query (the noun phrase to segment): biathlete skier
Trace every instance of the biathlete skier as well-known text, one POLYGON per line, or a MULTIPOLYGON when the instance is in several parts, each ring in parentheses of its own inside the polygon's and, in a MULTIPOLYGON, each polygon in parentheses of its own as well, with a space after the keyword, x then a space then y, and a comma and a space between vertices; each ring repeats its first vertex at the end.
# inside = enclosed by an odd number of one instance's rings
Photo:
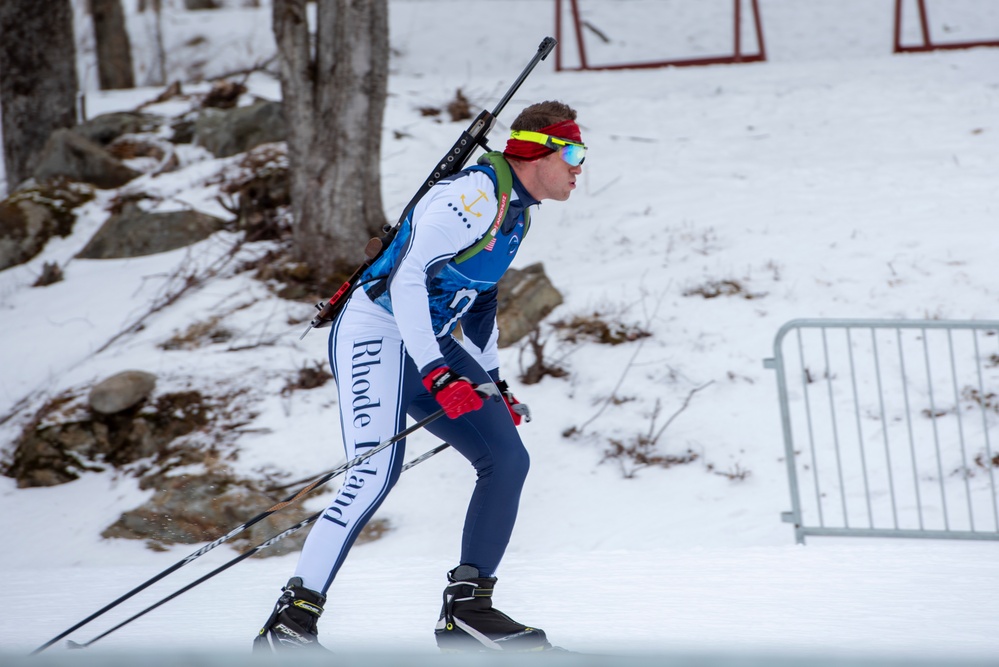
MULTIPOLYGON (((529 468, 529 456, 516 428, 522 417, 519 404, 501 378, 497 348, 497 283, 510 265, 529 226, 529 209, 546 199, 566 201, 575 188, 585 153, 574 109, 560 102, 548 101, 528 106, 515 120, 504 151, 437 183, 416 205, 388 247, 361 278, 360 284, 332 325, 329 343, 330 364, 337 384, 343 440, 348 461, 405 428, 407 414, 419 420, 443 408, 447 418, 434 421, 425 428, 460 452, 475 468, 477 477, 465 519, 459 565, 447 574, 443 608, 434 632, 441 650, 543 650, 551 647, 543 631, 517 622, 493 607, 491 599, 497 572, 516 520, 521 491, 529 468), (495 382, 506 402, 483 401, 474 386, 495 382), (451 335, 460 322, 463 342, 451 335), (507 191, 498 185, 508 171, 507 191)), ((374 455, 349 471, 340 491, 310 532, 293 575, 255 641, 255 648, 319 647, 317 625, 329 589, 352 544, 397 481, 403 464, 405 440, 374 455)))

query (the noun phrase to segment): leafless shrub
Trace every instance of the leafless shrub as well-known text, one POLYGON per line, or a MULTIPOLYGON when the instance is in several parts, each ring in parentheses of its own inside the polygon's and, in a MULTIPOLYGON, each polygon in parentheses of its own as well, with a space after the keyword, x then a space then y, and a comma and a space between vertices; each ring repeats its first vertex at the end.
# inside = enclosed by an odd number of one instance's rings
MULTIPOLYGON (((579 427, 574 426, 563 432, 563 437, 571 437, 582 434, 588 426, 592 423, 611 405, 618 405, 620 399, 618 393, 628 373, 634 365, 636 360, 639 355, 648 336, 637 336, 638 342, 630 359, 624 367, 616 385, 600 407, 579 427)), ((657 299, 654 307, 650 312, 646 309, 646 324, 640 329, 644 331, 650 326, 657 313, 666 292, 662 292, 657 299)), ((645 307, 644 293, 642 304, 645 307)))
POLYGON ((984 469, 993 468, 999 468, 999 453, 993 454, 992 453, 991 458, 987 452, 980 452, 973 459, 976 466, 984 469))
POLYGON ((990 392, 984 393, 975 387, 965 386, 962 390, 962 397, 966 400, 974 403, 986 410, 999 413, 999 396, 994 392, 990 392))
POLYGON ((431 106, 418 107, 417 111, 424 117, 437 117, 441 115, 442 111, 446 110, 452 122, 469 119, 473 116, 470 102, 464 95, 461 89, 456 89, 455 98, 447 103, 443 109, 431 106))
POLYGON ((724 279, 722 280, 710 280, 700 285, 689 288, 683 291, 682 295, 687 297, 696 296, 700 296, 706 299, 711 299, 723 296, 727 296, 731 297, 735 296, 750 300, 764 297, 768 294, 764 292, 755 293, 748 291, 741 282, 734 279, 724 279))
POLYGON ((608 440, 610 446, 604 453, 604 461, 612 459, 619 461, 623 476, 628 479, 634 478, 639 469, 653 466, 665 468, 692 463, 699 458, 698 454, 689 449, 683 454, 678 456, 667 454, 656 453, 655 443, 650 441, 645 435, 639 435, 625 442, 614 439, 608 440))
POLYGON ((218 80, 212 83, 211 89, 202 100, 201 105, 204 108, 209 107, 226 109, 235 107, 237 104, 241 95, 247 92, 247 88, 243 83, 227 80, 218 80))
POLYGON ((44 287, 61 281, 65 278, 62 270, 58 263, 52 262, 44 262, 41 273, 31 287, 44 287))
POLYGON ((112 156, 120 160, 130 160, 138 158, 150 158, 157 161, 162 160, 166 155, 165 141, 133 135, 125 135, 115 140, 105 148, 112 156))
POLYGON ((391 531, 393 527, 389 519, 381 519, 377 518, 367 522, 356 540, 356 544, 363 544, 373 542, 379 540, 391 531))
POLYGON ((472 112, 470 102, 464 95, 460 88, 456 90, 455 99, 449 102, 446 108, 452 121, 455 122, 472 118, 472 112))
POLYGON ((752 473, 747 469, 742 468, 739 463, 735 463, 733 468, 723 471, 716 469, 715 465, 710 463, 706 465, 706 469, 716 475, 725 477, 732 481, 743 481, 752 473))
POLYGON ((189 98, 183 93, 181 81, 174 81, 167 86, 164 91, 154 98, 143 103, 137 106, 137 110, 141 110, 149 106, 165 102, 176 98, 185 99, 189 98))
POLYGON ((544 350, 547 340, 541 340, 540 328, 536 327, 528 335, 525 341, 521 343, 519 359, 519 380, 525 384, 536 384, 547 375, 553 377, 564 377, 568 375, 568 371, 557 362, 553 363, 546 361, 544 350), (535 360, 525 368, 523 361, 524 351, 529 348, 532 352, 535 360))
POLYGON ((771 259, 765 264, 764 268, 771 272, 772 276, 772 280, 775 282, 780 282, 782 278, 782 265, 775 261, 771 259))
POLYGON ((835 380, 838 376, 835 374, 830 374, 829 369, 825 369, 821 374, 817 374, 806 366, 803 370, 803 378, 806 384, 813 384, 821 379, 828 380, 835 380))
POLYGON ((91 354, 99 354, 123 337, 144 329, 146 319, 176 303, 188 292, 197 288, 216 275, 233 259, 242 246, 242 240, 233 243, 225 254, 219 257, 206 267, 192 267, 189 256, 170 275, 162 288, 160 293, 146 310, 124 328, 120 330, 91 354))
POLYGON ((315 301, 336 290, 331 283, 325 283, 316 278, 310 266, 295 257, 290 247, 281 247, 270 250, 258 257, 243 263, 240 267, 240 271, 254 271, 254 278, 266 284, 280 297, 291 300, 315 301))
POLYGON ((651 466, 667 468, 680 464, 686 464, 697 460, 700 456, 691 450, 680 456, 658 453, 657 446, 661 437, 670 425, 689 405, 694 395, 713 383, 709 382, 690 391, 680 408, 671 415, 662 426, 657 428, 657 421, 662 409, 661 401, 657 399, 649 423, 648 430, 625 441, 609 438, 609 448, 605 450, 603 460, 617 460, 625 478, 633 478, 638 470, 651 466))
POLYGON ((245 231, 246 242, 286 239, 290 236, 292 219, 290 212, 291 201, 288 174, 289 163, 286 148, 278 144, 267 144, 250 150, 233 168, 226 170, 208 184, 218 184, 220 193, 216 201, 236 217, 236 228, 245 231))
POLYGON ((160 349, 171 351, 176 350, 193 350, 207 345, 225 342, 229 341, 233 336, 233 332, 218 324, 222 319, 222 315, 216 315, 203 322, 197 322, 190 325, 182 332, 178 332, 159 345, 160 349))
POLYGON ((321 362, 314 362, 310 365, 305 365, 299 369, 294 377, 290 379, 281 391, 282 396, 287 396, 297 390, 310 390, 324 385, 330 380, 334 378, 321 362))
POLYGON ((551 326, 559 332, 560 339, 569 343, 576 343, 587 340, 603 344, 614 345, 635 341, 653 335, 639 324, 628 324, 615 319, 595 309, 593 312, 583 315, 574 315, 567 319, 561 319, 554 322, 551 326))

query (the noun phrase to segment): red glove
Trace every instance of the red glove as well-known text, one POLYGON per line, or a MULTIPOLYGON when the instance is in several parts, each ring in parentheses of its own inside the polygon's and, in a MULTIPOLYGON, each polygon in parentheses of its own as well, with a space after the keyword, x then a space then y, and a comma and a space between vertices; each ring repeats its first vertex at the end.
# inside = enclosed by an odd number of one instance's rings
POLYGON ((529 422, 531 421, 530 410, 527 405, 519 402, 515 397, 505 381, 502 380, 495 383, 497 387, 500 391, 511 415, 515 426, 519 426, 524 418, 529 422))
POLYGON ((468 378, 459 376, 446 366, 441 366, 428 373, 423 379, 423 384, 441 406, 450 419, 454 419, 464 414, 478 409, 483 406, 483 401, 470 382, 468 378))

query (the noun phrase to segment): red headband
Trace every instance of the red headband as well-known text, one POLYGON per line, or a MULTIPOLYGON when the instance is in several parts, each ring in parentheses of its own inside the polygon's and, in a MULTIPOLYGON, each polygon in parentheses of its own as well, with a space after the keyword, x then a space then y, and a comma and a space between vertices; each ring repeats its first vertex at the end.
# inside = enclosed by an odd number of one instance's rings
MULTIPOLYGON (((541 144, 510 138, 503 153, 505 157, 527 161, 533 161, 553 153, 552 149, 541 144)), ((580 129, 574 120, 564 120, 540 129, 538 132, 577 143, 582 143, 580 129)))

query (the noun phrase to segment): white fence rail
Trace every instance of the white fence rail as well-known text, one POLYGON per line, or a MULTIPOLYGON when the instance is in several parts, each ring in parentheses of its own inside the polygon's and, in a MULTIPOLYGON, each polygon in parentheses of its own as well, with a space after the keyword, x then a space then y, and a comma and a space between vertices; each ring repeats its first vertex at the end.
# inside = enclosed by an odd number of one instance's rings
POLYGON ((796 540, 803 544, 807 535, 999 540, 999 451, 999 322, 993 321, 794 320, 782 326, 774 340, 774 357, 764 363, 776 371, 792 508, 782 519, 794 524, 796 540))

